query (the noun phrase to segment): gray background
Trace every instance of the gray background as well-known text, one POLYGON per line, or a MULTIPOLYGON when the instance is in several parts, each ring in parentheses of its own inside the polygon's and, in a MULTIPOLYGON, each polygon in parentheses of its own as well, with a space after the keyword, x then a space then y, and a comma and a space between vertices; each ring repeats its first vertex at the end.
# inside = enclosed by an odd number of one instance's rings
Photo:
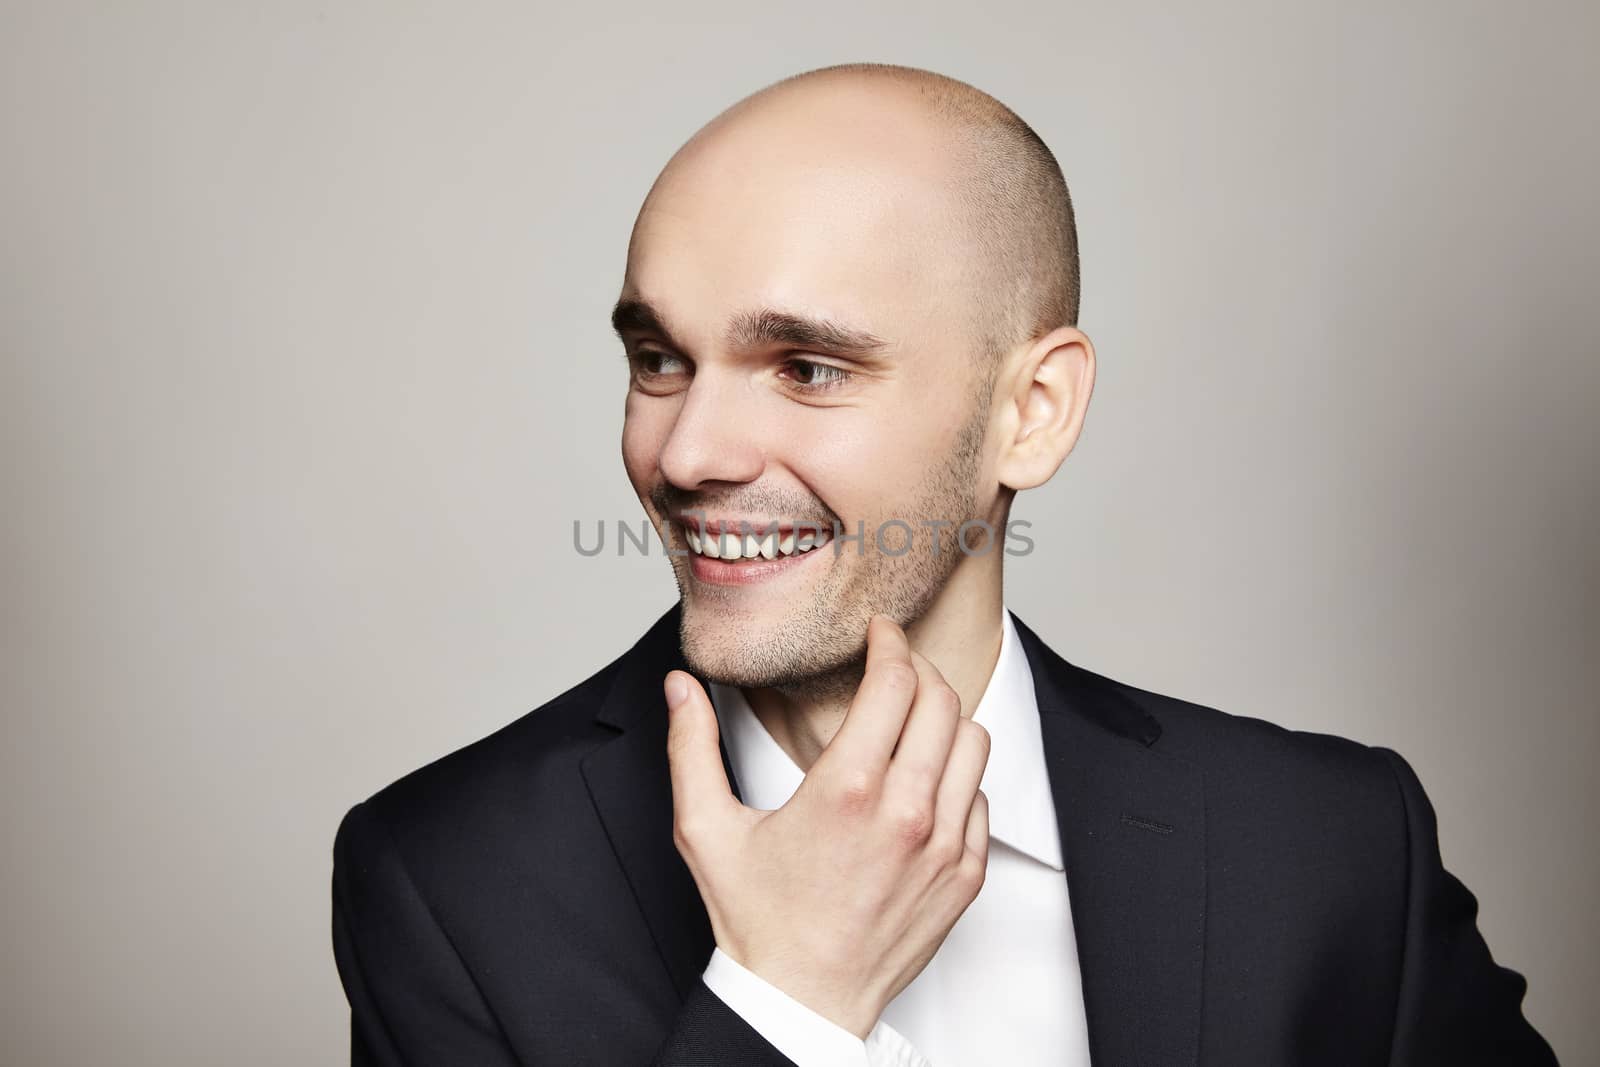
POLYGON ((1071 660, 1131 683, 1281 723, 1393 746, 1412 760, 1439 810, 1445 860, 1479 896, 1490 947, 1532 979, 1525 1010, 1569 1063, 1597 1062, 1597 654, 1600 643, 1600 370, 1594 328, 1597 252, 1596 9, 1585 5, 1228 2, 1214 5, 1036 4, 507 6, 7 4, 0 19, 0 314, 4 604, 0 1053, 7 1064, 334 1064, 344 1055, 346 1011, 328 949, 330 841, 343 810, 398 775, 507 722, 603 665, 674 600, 662 558, 578 557, 571 522, 638 518, 618 455, 625 368, 606 325, 634 212, 661 163, 694 129, 736 98, 792 71, 859 58, 924 66, 970 81, 1016 108, 1058 152, 1080 212, 1086 329, 1101 360, 1085 438, 1053 483, 1018 500, 1039 550, 1010 564, 1008 603, 1071 660))

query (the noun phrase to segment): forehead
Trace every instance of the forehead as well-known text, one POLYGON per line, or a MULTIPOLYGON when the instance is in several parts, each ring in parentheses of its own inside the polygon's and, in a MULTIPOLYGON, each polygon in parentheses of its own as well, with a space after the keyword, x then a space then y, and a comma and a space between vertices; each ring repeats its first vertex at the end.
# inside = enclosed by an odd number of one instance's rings
POLYGON ((629 248, 623 296, 645 294, 659 307, 670 308, 681 329, 697 331, 696 342, 718 342, 740 312, 751 307, 776 307, 862 327, 882 337, 902 340, 943 325, 952 312, 963 269, 953 238, 948 183, 929 153, 891 144, 894 152, 807 154, 803 144, 749 137, 702 146, 691 145, 658 181, 640 214, 629 248))

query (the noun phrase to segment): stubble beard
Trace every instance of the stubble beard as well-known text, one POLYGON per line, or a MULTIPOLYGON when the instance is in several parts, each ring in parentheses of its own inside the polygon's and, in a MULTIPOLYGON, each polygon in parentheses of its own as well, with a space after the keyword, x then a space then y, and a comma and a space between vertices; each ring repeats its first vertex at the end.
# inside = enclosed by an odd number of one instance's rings
MULTIPOLYGON (((886 614, 904 627, 923 616, 964 558, 958 530, 968 519, 984 519, 976 511, 976 476, 982 460, 982 442, 987 423, 987 403, 982 403, 959 435, 946 463, 930 472, 910 509, 867 521, 863 541, 840 546, 839 541, 812 551, 839 552, 815 592, 789 607, 780 623, 750 627, 732 620, 721 623, 702 617, 686 595, 684 572, 674 566, 684 609, 680 622, 680 638, 686 664, 697 675, 709 681, 746 688, 774 688, 797 700, 846 702, 859 685, 865 664, 867 622, 873 614, 886 614), (898 556, 878 550, 875 522, 906 521, 913 533, 909 550, 898 556)), ((906 528, 894 524, 883 529, 884 546, 895 553, 905 544, 906 528)), ((1001 531, 991 531, 992 543, 972 541, 973 553, 999 551, 1001 531)), ((856 529, 842 529, 844 536, 855 535, 856 529)))

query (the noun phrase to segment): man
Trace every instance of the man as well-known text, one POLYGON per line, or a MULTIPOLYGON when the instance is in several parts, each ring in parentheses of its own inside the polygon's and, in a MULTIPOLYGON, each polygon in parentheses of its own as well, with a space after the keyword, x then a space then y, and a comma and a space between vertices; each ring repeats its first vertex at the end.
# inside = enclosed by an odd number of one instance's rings
POLYGON ((672 554, 681 601, 607 668, 501 731, 404 778, 349 812, 335 842, 333 943, 352 1009, 352 1061, 376 1064, 1223 1064, 1543 1064, 1554 1056, 1521 1016, 1522 978, 1496 965, 1474 926, 1475 900, 1440 865, 1432 812, 1412 770, 1393 752, 1282 729, 1134 688, 1067 663, 1003 606, 1001 547, 1014 493, 1047 482, 1077 441, 1094 383, 1095 351, 1076 324, 1079 280, 1072 208, 1055 158, 1020 118, 969 85, 913 68, 857 64, 810 72, 773 85, 718 116, 673 156, 640 210, 613 319, 631 369, 622 450, 629 479, 672 554))

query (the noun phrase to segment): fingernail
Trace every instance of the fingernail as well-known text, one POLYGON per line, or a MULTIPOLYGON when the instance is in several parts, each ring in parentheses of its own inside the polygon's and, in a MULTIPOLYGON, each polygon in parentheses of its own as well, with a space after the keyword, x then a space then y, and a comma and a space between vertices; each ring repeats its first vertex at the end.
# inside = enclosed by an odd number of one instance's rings
POLYGON ((674 708, 684 702, 688 695, 688 687, 682 675, 675 672, 668 675, 666 682, 666 693, 669 706, 674 708))

